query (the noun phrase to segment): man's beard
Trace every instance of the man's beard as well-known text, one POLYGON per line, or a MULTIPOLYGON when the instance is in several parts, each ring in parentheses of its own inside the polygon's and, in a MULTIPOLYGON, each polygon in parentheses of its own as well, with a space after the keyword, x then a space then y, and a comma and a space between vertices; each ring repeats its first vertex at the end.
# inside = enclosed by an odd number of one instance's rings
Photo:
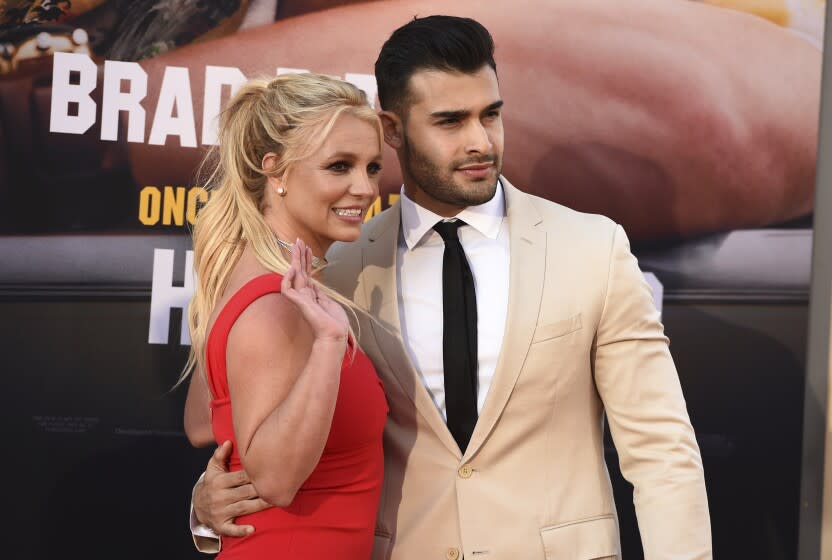
POLYGON ((403 137, 403 155, 401 163, 403 170, 426 194, 441 202, 460 207, 481 205, 491 200, 496 192, 496 177, 493 182, 488 179, 466 184, 455 181, 454 170, 462 166, 480 163, 492 163, 498 177, 501 171, 501 157, 497 154, 489 154, 451 162, 448 168, 444 170, 435 164, 422 152, 409 142, 406 133, 403 137))

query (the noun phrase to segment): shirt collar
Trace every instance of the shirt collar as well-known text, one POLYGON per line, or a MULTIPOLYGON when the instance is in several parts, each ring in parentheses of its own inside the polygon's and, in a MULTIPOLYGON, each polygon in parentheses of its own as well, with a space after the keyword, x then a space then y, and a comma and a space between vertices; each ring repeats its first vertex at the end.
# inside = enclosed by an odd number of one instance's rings
MULTIPOLYGON (((484 236, 491 239, 497 239, 505 214, 505 205, 503 189, 498 179, 495 195, 489 201, 483 204, 467 207, 454 217, 462 220, 475 229, 484 236)), ((411 250, 418 244, 437 222, 446 219, 417 204, 406 195, 402 186, 400 201, 401 213, 401 227, 407 247, 411 250)))

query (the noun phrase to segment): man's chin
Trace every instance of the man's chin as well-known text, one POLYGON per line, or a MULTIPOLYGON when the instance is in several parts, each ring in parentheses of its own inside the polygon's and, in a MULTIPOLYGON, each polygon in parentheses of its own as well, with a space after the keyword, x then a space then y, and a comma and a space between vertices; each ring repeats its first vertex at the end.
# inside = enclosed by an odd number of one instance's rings
POLYGON ((481 205, 486 203, 493 199, 496 189, 479 189, 475 191, 466 190, 460 194, 462 195, 457 197, 452 201, 446 201, 460 207, 481 205))
POLYGON ((456 183, 460 193, 462 193, 466 199, 479 200, 479 205, 492 199, 496 191, 498 176, 495 174, 488 177, 473 179, 468 179, 462 182, 458 181, 456 183))

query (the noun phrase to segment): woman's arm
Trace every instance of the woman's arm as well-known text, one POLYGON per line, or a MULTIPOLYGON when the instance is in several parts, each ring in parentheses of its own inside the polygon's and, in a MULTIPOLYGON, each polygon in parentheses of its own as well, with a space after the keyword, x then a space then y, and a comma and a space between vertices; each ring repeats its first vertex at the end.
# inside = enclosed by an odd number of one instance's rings
POLYGON ((346 349, 348 322, 343 310, 315 290, 306 276, 306 258, 298 254, 305 250, 302 242, 298 242, 293 251, 293 268, 285 275, 280 293, 263 296, 254 302, 240 315, 229 334, 227 349, 228 381, 233 413, 233 422, 241 461, 259 496, 271 504, 282 506, 290 504, 298 489, 318 463, 329 433, 340 382, 340 371, 346 349))
POLYGON ((215 443, 211 424, 210 411, 210 402, 211 398, 205 375, 201 368, 197 367, 191 374, 184 409, 184 430, 189 441, 194 447, 205 447, 215 443))

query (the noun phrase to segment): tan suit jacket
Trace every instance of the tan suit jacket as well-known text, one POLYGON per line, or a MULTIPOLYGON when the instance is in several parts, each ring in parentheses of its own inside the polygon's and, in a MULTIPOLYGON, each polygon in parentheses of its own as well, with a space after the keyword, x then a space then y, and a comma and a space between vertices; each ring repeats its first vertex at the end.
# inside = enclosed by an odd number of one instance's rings
POLYGON ((360 319, 360 342, 382 378, 391 410, 385 432, 385 479, 378 517, 374 559, 417 560, 535 560, 583 560, 620 557, 618 525, 610 481, 604 460, 603 429, 605 412, 618 451, 623 474, 634 486, 634 498, 645 555, 648 560, 711 558, 710 524, 701 458, 659 315, 622 229, 604 217, 579 213, 517 190, 503 179, 510 235, 510 287, 507 322, 498 365, 467 451, 463 456, 409 359, 401 341, 396 266, 401 212, 398 203, 365 225, 359 242, 333 246, 326 281, 374 317, 360 319))

